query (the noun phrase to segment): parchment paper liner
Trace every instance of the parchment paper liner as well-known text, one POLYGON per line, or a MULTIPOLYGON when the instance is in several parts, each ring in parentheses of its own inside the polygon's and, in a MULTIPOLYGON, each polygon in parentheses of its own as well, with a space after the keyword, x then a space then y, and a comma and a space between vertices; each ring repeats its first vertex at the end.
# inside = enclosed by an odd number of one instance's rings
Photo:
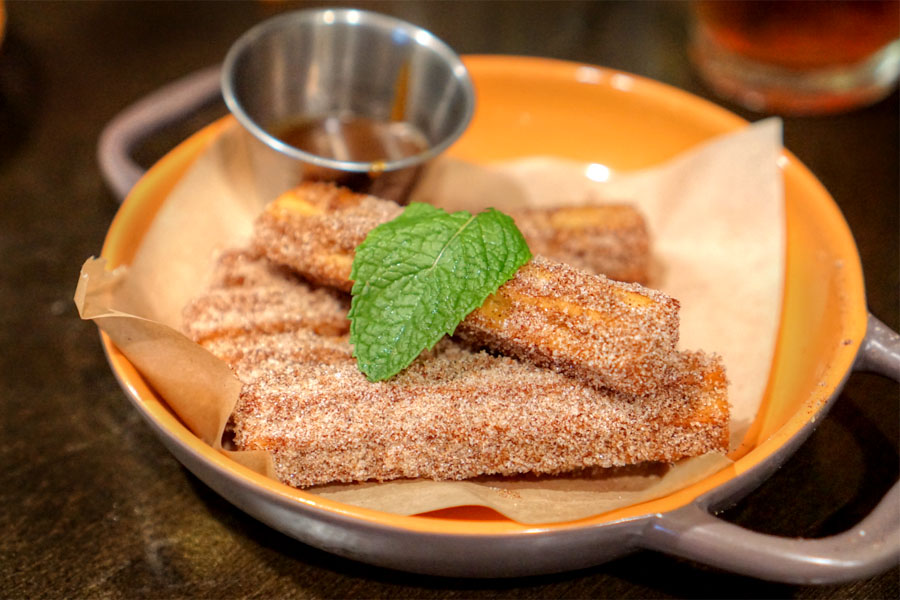
MULTIPOLYGON (((781 308, 785 246, 782 179, 776 163, 781 149, 781 122, 770 119, 706 143, 660 166, 636 172, 615 174, 607 181, 593 181, 584 175, 602 173, 604 169, 550 157, 533 157, 503 164, 475 165, 445 157, 432 163, 413 197, 451 209, 587 203, 610 201, 631 201, 643 211, 653 236, 658 269, 653 285, 681 300, 681 347, 722 354, 729 374, 729 397, 732 404, 732 449, 740 443, 758 409, 768 380, 781 308)), ((244 243, 255 216, 277 192, 252 174, 248 157, 253 145, 244 131, 232 122, 195 162, 169 195, 143 240, 131 265, 107 272, 104 259, 89 259, 84 265, 74 297, 82 318, 94 320, 189 428, 205 442, 239 462, 272 477, 271 458, 261 452, 229 452, 222 448, 222 433, 241 387, 226 365, 179 333, 183 305, 206 288, 216 251, 244 243)), ((307 491, 343 502, 399 514, 414 514, 460 505, 484 505, 522 523, 556 522, 583 518, 660 497, 714 473, 729 463, 727 457, 713 453, 666 468, 627 469, 560 477, 487 478, 462 482, 436 482, 423 480, 320 486, 307 491)))

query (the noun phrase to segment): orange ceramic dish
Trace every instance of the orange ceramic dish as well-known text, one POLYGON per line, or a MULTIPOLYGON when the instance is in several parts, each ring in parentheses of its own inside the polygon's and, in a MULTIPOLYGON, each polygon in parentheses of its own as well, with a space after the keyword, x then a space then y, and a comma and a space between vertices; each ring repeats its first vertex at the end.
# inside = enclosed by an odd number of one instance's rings
MULTIPOLYGON (((394 568, 456 576, 513 576, 586 567, 642 547, 670 552, 751 575, 788 581, 832 581, 865 576, 896 563, 898 553, 896 487, 864 525, 870 533, 865 546, 858 543, 856 530, 820 541, 786 540, 747 531, 714 518, 709 512, 734 502, 775 470, 806 437, 836 396, 859 355, 896 376, 896 358, 873 351, 889 334, 875 332, 866 310, 861 266, 852 237, 836 205, 812 174, 787 151, 781 158, 786 197, 787 237, 786 278, 781 326, 765 399, 744 444, 733 455, 734 463, 724 470, 668 496, 577 521, 536 526, 519 524, 484 508, 462 507, 419 516, 398 516, 334 502, 275 482, 240 466, 200 441, 176 418, 123 355, 104 337, 103 342, 114 372, 134 404, 170 450, 201 479, 240 508, 293 537, 343 555, 394 568)), ((475 162, 542 154, 601 163, 621 172, 656 164, 708 138, 746 126, 742 119, 712 104, 665 85, 631 75, 590 66, 541 59, 479 56, 465 59, 477 91, 478 105, 470 127, 448 153, 475 162)), ((197 156, 228 124, 228 117, 195 134, 159 162, 131 191, 110 229, 102 252, 112 265, 128 264, 162 201, 197 156)))

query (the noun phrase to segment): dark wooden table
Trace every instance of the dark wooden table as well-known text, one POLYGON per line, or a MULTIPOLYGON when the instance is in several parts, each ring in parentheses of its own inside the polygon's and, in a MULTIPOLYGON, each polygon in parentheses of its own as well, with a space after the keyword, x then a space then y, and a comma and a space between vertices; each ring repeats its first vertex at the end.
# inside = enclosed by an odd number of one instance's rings
MULTIPOLYGON (((513 580, 450 580, 388 571, 342 559, 289 539, 246 516, 199 482, 170 456, 130 406, 106 364, 94 326, 78 320, 71 299, 81 261, 98 251, 117 204, 101 179, 95 157, 96 141, 105 124, 122 108, 168 82, 221 60, 230 44, 256 21, 297 6, 277 2, 215 3, 7 2, 9 21, 0 56, 0 351, 0 420, 3 438, 0 525, 0 595, 7 597, 442 597, 899 597, 897 568, 866 581, 836 586, 800 587, 751 580, 655 553, 642 552, 585 571, 513 580)), ((655 78, 712 99, 687 62, 685 4, 664 2, 526 3, 403 2, 363 5, 425 26, 460 52, 539 55, 608 66, 655 78)), ((898 476, 898 386, 875 376, 853 375, 834 409, 800 451, 772 478, 724 516, 752 529, 788 536, 816 537, 840 532, 867 514, 898 476)), ((896 93, 877 105, 842 116, 785 119, 785 144, 817 175, 839 203, 859 244, 871 310, 893 328, 898 329, 898 197, 900 102, 896 93)), ((140 149, 138 156, 147 165, 225 109, 219 102, 181 124, 161 132, 140 149)), ((725 105, 751 120, 763 117, 725 105)))

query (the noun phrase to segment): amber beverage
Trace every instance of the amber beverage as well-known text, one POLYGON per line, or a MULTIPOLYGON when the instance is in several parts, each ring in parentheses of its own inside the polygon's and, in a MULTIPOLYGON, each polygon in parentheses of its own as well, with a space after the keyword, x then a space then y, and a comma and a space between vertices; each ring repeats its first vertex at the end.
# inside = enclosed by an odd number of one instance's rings
POLYGON ((892 90, 900 70, 900 2, 893 0, 817 0, 807 1, 785 0, 775 1, 698 1, 693 3, 694 21, 692 57, 701 74, 717 92, 752 109, 768 112, 811 114, 841 111, 878 100, 892 90))

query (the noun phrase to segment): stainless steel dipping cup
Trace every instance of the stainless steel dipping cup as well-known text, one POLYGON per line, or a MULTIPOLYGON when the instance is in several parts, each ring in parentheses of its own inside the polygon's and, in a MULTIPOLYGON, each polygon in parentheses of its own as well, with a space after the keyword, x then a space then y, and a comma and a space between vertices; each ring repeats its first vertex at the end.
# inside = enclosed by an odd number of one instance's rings
MULTIPOLYGON (((468 126, 474 110, 475 98, 472 82, 458 55, 446 44, 427 31, 396 18, 356 9, 316 9, 287 13, 254 26, 234 43, 224 61, 221 82, 223 95, 228 108, 262 145, 252 151, 254 169, 271 193, 279 193, 304 180, 330 180, 358 191, 404 202, 422 165, 452 144, 468 126), (348 138, 347 123, 376 123, 379 137, 395 138, 397 133, 417 135, 420 142, 414 151, 359 157, 348 138), (299 147, 288 133, 315 126, 318 148, 299 147)), ((381 139, 379 143, 389 149, 396 139, 381 139)))

